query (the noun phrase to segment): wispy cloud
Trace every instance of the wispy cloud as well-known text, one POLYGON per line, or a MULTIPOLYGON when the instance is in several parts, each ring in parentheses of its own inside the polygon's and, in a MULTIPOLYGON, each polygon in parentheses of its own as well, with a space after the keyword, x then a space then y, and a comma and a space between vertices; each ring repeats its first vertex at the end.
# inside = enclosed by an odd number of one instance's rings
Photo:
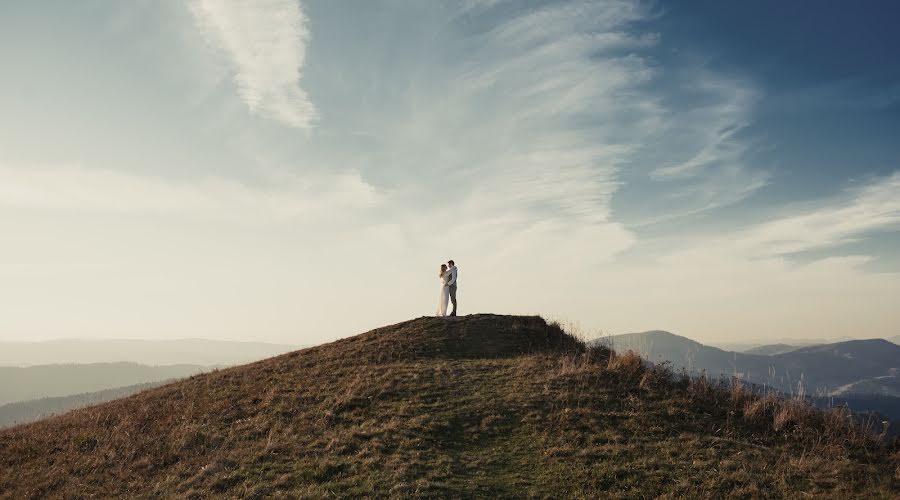
MULTIPOLYGON (((451 45, 446 57, 433 60, 448 85, 422 84, 413 88, 432 90, 418 100, 428 103, 428 109, 391 116, 401 127, 387 127, 417 141, 434 135, 434 151, 453 150, 451 161, 468 164, 463 172, 476 174, 471 177, 455 176, 468 193, 468 203, 479 218, 514 211, 542 221, 554 220, 559 224, 616 224, 611 211, 612 201, 626 181, 650 184, 652 213, 628 221, 638 226, 704 212, 744 200, 769 183, 770 172, 744 163, 750 143, 739 135, 751 119, 760 92, 747 80, 720 74, 691 59, 691 69, 671 72, 653 56, 662 37, 646 27, 656 15, 650 4, 625 0, 608 2, 555 2, 532 9, 510 2, 468 2, 464 14, 501 20, 487 29, 468 34, 460 48, 451 45), (463 53, 463 61, 452 58, 463 53)), ((459 171, 455 165, 442 166, 459 171)))
POLYGON ((651 174, 652 178, 661 179, 685 178, 704 174, 710 169, 738 163, 747 146, 734 137, 747 125, 752 107, 757 98, 756 93, 744 83, 737 80, 724 78, 706 71, 700 71, 691 81, 691 93, 694 99, 702 98, 702 103, 677 114, 678 124, 672 124, 682 131, 682 137, 691 137, 687 159, 655 169, 651 174))
POLYGON ((769 170, 746 164, 746 156, 753 143, 740 135, 751 122, 755 106, 759 100, 759 91, 748 81, 715 73, 701 66, 694 68, 689 79, 681 84, 686 88, 674 93, 683 102, 675 109, 667 109, 664 124, 659 127, 652 141, 658 152, 651 156, 658 166, 650 170, 649 177, 663 192, 656 214, 637 224, 648 225, 705 212, 742 201, 770 183, 771 174, 769 170))
POLYGON ((373 207, 379 202, 379 195, 355 173, 329 177, 303 178, 284 174, 266 179, 262 184, 252 185, 228 178, 212 177, 177 181, 104 169, 70 166, 27 168, 0 167, 0 206, 23 209, 48 209, 72 212, 90 212, 162 215, 220 220, 264 222, 268 220, 304 220, 316 216, 334 215, 338 210, 373 207))
POLYGON ((734 239, 734 245, 744 253, 757 257, 768 257, 826 248, 849 242, 870 232, 900 227, 900 171, 892 175, 872 182, 864 186, 848 190, 842 199, 830 202, 819 208, 796 215, 791 215, 769 221, 750 228, 734 239))
MULTIPOLYGON (((582 264, 611 259, 634 244, 637 238, 612 212, 613 199, 628 180, 654 184, 653 201, 662 204, 650 217, 678 217, 733 203, 751 195, 768 181, 767 173, 744 166, 742 156, 749 145, 735 136, 748 121, 758 94, 749 83, 699 67, 688 75, 670 75, 653 55, 662 37, 646 27, 656 14, 647 3, 634 1, 595 2, 561 1, 532 6, 492 1, 468 3, 449 25, 427 26, 423 30, 436 35, 423 50, 403 54, 386 77, 378 68, 351 68, 340 75, 353 81, 369 81, 368 74, 379 75, 378 86, 348 88, 345 100, 363 103, 340 114, 352 130, 365 133, 367 152, 376 151, 375 160, 362 169, 401 194, 388 202, 397 213, 413 213, 424 222, 408 222, 409 226, 426 228, 449 218, 467 233, 460 241, 489 242, 500 232, 500 242, 519 241, 520 248, 543 248, 543 241, 559 241, 563 234, 576 235, 581 248, 596 248, 590 259, 574 259, 582 264), (672 81, 685 88, 679 94, 670 89, 672 81), (378 89, 361 100, 358 93, 378 89), (430 195, 412 197, 414 191, 430 195)), ((392 54, 398 49, 390 44, 403 37, 402 26, 389 40, 372 40, 372 45, 392 54)), ((376 52, 370 60, 383 61, 383 54, 376 52)), ((356 135, 347 139, 348 144, 360 141, 356 135)))
POLYGON ((316 120, 317 112, 307 93, 300 86, 306 48, 309 38, 308 22, 297 0, 193 0, 190 9, 199 28, 210 45, 224 54, 232 67, 239 95, 251 112, 272 118, 293 127, 310 128, 316 120))
MULTIPOLYGON (((708 235, 692 235, 687 246, 683 244, 662 259, 671 265, 689 267, 699 263, 710 266, 712 262, 721 262, 723 268, 741 269, 746 263, 759 261, 778 262, 779 267, 791 254, 826 249, 853 242, 881 231, 896 230, 900 225, 900 171, 889 176, 871 180, 863 185, 846 189, 838 196, 810 201, 804 207, 790 206, 784 208, 785 215, 771 215, 768 220, 729 231, 708 235)), ((839 257, 840 262, 859 264, 869 257, 856 255, 849 259, 844 255, 839 257)), ((833 254, 822 259, 826 262, 837 262, 833 254)))
MULTIPOLYGON (((534 244, 561 231, 579 235, 579 242, 595 245, 604 239, 604 255, 611 255, 629 246, 634 239, 610 217, 610 200, 620 185, 618 174, 646 133, 656 111, 653 98, 639 90, 656 71, 641 54, 659 41, 655 34, 637 31, 631 26, 650 14, 637 2, 557 2, 534 9, 518 5, 475 30, 465 23, 445 30, 457 29, 433 51, 422 54, 423 60, 404 60, 391 74, 409 91, 398 100, 386 121, 364 116, 368 109, 351 110, 360 114, 358 130, 373 122, 373 140, 391 160, 388 167, 373 165, 372 170, 389 170, 383 175, 407 191, 422 189, 435 194, 416 210, 441 220, 450 212, 457 225, 485 230, 469 233, 468 240, 491 239, 498 230, 507 234, 506 241, 522 237, 534 244), (452 180, 451 195, 441 180, 452 180)), ((469 9, 491 9, 497 3, 470 4, 469 9)))
POLYGON ((626 304, 640 302, 640 311, 653 311, 654 322, 663 319, 671 328, 710 338, 722 338, 739 333, 744 336, 776 336, 855 335, 879 336, 893 334, 900 319, 895 299, 900 293, 900 275, 896 272, 869 272, 861 266, 878 257, 858 248, 851 254, 836 248, 840 245, 900 228, 900 171, 893 174, 844 191, 835 197, 810 201, 803 207, 785 207, 783 215, 773 214, 769 220, 730 231, 684 236, 667 241, 666 255, 655 262, 646 262, 638 268, 610 269, 602 278, 628 285, 617 291, 613 300, 626 304), (795 253, 828 249, 813 260, 795 259, 795 253), (622 298, 620 294, 631 294, 633 298, 622 298))

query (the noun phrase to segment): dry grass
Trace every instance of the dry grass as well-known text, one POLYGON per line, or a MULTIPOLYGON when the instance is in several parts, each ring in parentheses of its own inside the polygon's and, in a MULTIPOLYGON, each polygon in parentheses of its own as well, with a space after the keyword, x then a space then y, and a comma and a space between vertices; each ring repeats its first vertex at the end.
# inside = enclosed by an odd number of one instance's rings
POLYGON ((894 498, 899 494, 898 455, 879 441, 876 429, 861 427, 850 415, 817 412, 800 403, 752 393, 727 381, 674 377, 668 367, 648 366, 632 353, 617 354, 603 348, 592 349, 539 318, 481 315, 451 320, 423 318, 242 367, 206 374, 120 400, 0 432, 0 495, 15 498, 51 496, 146 497, 409 497, 726 497, 761 498, 800 496, 894 498))

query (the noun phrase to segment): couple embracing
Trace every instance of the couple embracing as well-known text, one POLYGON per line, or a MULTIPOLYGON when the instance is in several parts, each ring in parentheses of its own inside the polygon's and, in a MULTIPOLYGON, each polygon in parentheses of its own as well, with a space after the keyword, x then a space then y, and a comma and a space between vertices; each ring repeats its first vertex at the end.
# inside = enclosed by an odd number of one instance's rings
POLYGON ((452 302, 453 308, 449 315, 453 317, 457 316, 457 297, 456 299, 458 270, 453 260, 449 260, 446 264, 442 264, 440 268, 439 276, 441 280, 441 289, 440 298, 437 315, 443 317, 448 316, 447 312, 448 302, 452 302))

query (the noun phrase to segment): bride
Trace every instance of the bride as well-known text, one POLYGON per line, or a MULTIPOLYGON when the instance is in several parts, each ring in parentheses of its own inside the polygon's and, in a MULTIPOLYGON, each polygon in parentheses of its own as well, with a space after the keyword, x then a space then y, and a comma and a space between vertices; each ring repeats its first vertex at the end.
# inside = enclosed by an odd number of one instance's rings
POLYGON ((449 299, 449 288, 448 284, 451 278, 451 273, 449 272, 446 264, 442 264, 439 273, 439 277, 441 280, 441 289, 439 303, 437 312, 437 316, 446 316, 449 299))

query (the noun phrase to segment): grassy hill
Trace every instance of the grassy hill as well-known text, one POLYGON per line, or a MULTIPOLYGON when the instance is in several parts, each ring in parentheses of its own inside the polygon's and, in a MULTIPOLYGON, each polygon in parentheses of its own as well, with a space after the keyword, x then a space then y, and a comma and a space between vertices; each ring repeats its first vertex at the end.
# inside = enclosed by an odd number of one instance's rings
POLYGON ((570 497, 775 497, 896 498, 900 493, 900 456, 843 412, 821 413, 799 402, 749 394, 743 385, 720 386, 707 380, 677 379, 663 369, 646 367, 638 357, 586 346, 538 317, 478 315, 455 319, 421 318, 248 365, 208 373, 122 399, 0 432, 0 492, 12 498, 60 495, 90 497, 196 497, 216 494, 231 497, 419 496, 570 497))

